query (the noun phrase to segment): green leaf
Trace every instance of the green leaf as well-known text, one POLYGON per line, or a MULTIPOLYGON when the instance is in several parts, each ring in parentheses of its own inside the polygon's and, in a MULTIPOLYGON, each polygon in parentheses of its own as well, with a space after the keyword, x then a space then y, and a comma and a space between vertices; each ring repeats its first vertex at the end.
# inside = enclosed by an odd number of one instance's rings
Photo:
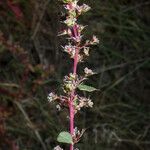
POLYGON ((82 84, 81 83, 78 87, 79 90, 84 91, 91 92, 97 90, 96 88, 86 85, 82 84))
POLYGON ((68 132, 62 131, 64 132, 59 133, 58 138, 57 136, 57 141, 63 143, 73 144, 73 142, 71 134, 68 132))

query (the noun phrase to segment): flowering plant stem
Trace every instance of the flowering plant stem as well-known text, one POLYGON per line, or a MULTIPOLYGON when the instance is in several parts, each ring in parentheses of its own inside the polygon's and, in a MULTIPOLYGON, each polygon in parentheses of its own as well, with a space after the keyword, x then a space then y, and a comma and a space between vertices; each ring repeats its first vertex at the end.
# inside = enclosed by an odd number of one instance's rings
MULTIPOLYGON (((73 105, 74 95, 74 91, 73 91, 70 99, 70 103, 69 107, 70 111, 70 134, 73 135, 74 131, 74 110, 73 105)), ((70 145, 70 150, 73 150, 73 144, 70 145)))
MULTIPOLYGON (((73 103, 75 95, 75 89, 74 89, 71 94, 70 101, 69 110, 70 108, 70 134, 73 135, 74 133, 74 116, 75 112, 74 114, 75 110, 74 112, 74 107, 73 103)), ((79 51, 78 47, 76 47, 75 51, 74 62, 73 69, 73 73, 76 77, 77 72, 78 60, 78 55, 79 51)), ((77 35, 77 32, 75 27, 73 27, 74 31, 73 29, 74 33, 74 35, 77 35)), ((73 148, 73 144, 70 145, 70 150, 71 150, 75 149, 73 148)))
MULTIPOLYGON (((63 47, 64 51, 68 53, 73 60, 73 71, 69 75, 64 77, 63 88, 63 95, 59 96, 51 92, 48 97, 49 102, 56 100, 60 104, 56 107, 60 109, 63 105, 68 107, 69 109, 69 113, 70 119, 69 117, 70 125, 70 132, 63 131, 58 135, 57 140, 58 142, 70 144, 70 150, 79 150, 76 148, 74 148, 74 145, 79 142, 85 130, 83 128, 80 132, 75 126, 74 122, 75 114, 79 111, 80 111, 82 107, 91 107, 93 106, 93 102, 89 98, 83 97, 78 94, 77 89, 81 90, 82 91, 91 92, 96 90, 96 88, 86 85, 83 84, 83 81, 87 79, 87 77, 94 74, 92 70, 87 68, 87 66, 84 70, 84 75, 80 77, 77 73, 77 69, 78 65, 79 62, 83 62, 84 58, 87 58, 89 55, 89 46, 92 45, 99 43, 99 40, 95 37, 97 36, 93 36, 92 40, 88 40, 84 41, 82 38, 83 36, 81 32, 85 27, 85 26, 78 24, 77 21, 78 17, 83 13, 87 12, 90 8, 88 5, 84 4, 80 6, 79 7, 78 3, 79 0, 62 0, 64 4, 64 8, 67 10, 67 15, 66 19, 63 23, 67 24, 66 25, 66 29, 59 35, 65 35, 69 36, 68 43, 68 44, 63 47)), ((53 150, 63 150, 60 146, 56 146, 53 150)))

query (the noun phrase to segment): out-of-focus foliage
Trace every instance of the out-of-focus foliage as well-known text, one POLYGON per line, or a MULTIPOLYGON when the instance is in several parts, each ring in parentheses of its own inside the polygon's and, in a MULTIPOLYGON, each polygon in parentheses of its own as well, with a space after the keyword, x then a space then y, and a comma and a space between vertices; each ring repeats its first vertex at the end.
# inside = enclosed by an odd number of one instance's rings
MULTIPOLYGON (((99 73, 92 77, 88 82, 95 87, 99 87, 100 91, 96 91, 93 95, 89 95, 95 103, 94 108, 82 111, 78 116, 76 124, 82 128, 87 128, 83 139, 77 146, 82 150, 120 150, 118 149, 127 150, 133 149, 138 150, 148 150, 150 146, 150 126, 149 81, 148 79, 150 55, 150 15, 150 2, 147 0, 93 0, 85 0, 93 9, 79 20, 88 27, 85 31, 87 38, 94 34, 100 38, 100 45, 94 48, 91 52, 91 56, 89 61, 81 64, 81 67, 85 67, 87 63, 93 69, 99 73)), ((69 73, 71 69, 68 56, 62 52, 61 47, 66 41, 57 36, 59 31, 63 29, 63 25, 59 22, 64 19, 60 2, 53 0, 1 0, 0 3, 0 136, 0 149, 5 150, 42 150, 50 150, 54 147, 57 135, 62 130, 66 130, 68 124, 67 115, 64 111, 58 111, 53 105, 48 103, 47 96, 50 91, 61 90, 61 81, 64 75, 69 73)))

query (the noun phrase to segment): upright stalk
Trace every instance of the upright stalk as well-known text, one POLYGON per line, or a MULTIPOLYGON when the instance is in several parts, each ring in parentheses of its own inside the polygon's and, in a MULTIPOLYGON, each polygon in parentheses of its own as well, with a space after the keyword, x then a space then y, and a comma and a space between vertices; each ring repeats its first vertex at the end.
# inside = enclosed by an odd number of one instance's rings
MULTIPOLYGON (((72 91, 70 99, 70 103, 69 107, 70 111, 70 134, 73 135, 74 131, 74 105, 73 107, 74 93, 76 91, 72 91)), ((73 144, 70 145, 70 150, 73 150, 73 144)))
MULTIPOLYGON (((58 142, 70 144, 70 150, 79 150, 73 146, 79 141, 85 130, 83 128, 80 132, 75 125, 74 121, 75 115, 76 113, 81 110, 82 107, 91 107, 93 106, 93 102, 89 98, 83 97, 79 95, 76 89, 78 89, 82 91, 91 92, 95 90, 97 89, 87 85, 84 85, 82 81, 87 80, 87 77, 94 74, 92 70, 87 68, 87 66, 84 70, 84 75, 80 77, 77 73, 78 62, 84 62, 84 58, 87 58, 89 55, 89 46, 92 45, 99 43, 99 40, 95 37, 97 36, 93 36, 92 40, 87 40, 85 41, 81 38, 83 37, 82 32, 85 26, 78 24, 77 21, 78 17, 82 14, 88 11, 90 8, 88 5, 84 4, 80 6, 78 3, 79 0, 62 0, 62 1, 67 12, 67 16, 65 21, 64 22, 66 25, 66 29, 59 35, 66 35, 69 37, 68 44, 63 47, 64 51, 68 53, 69 54, 71 59, 73 59, 73 71, 64 77, 63 84, 63 95, 59 96, 52 92, 49 94, 48 99, 51 102, 57 100, 58 103, 57 108, 61 109, 61 106, 67 106, 69 110, 70 121, 69 125, 70 127, 70 131, 68 132, 64 131, 59 133, 57 140, 58 142)), ((56 146, 53 150, 63 150, 60 146, 56 146)))
MULTIPOLYGON (((74 108, 74 103, 73 105, 74 101, 75 93, 75 89, 71 92, 70 103, 69 107, 70 111, 70 133, 73 137, 74 131, 74 117, 75 113, 74 108)), ((79 49, 77 45, 76 44, 75 53, 74 60, 73 69, 73 73, 76 77, 77 72, 78 58, 79 49)), ((77 35, 77 30, 74 26, 73 29, 73 31, 76 38, 77 35)), ((70 150, 73 150, 74 149, 74 145, 72 143, 70 146, 70 150)))

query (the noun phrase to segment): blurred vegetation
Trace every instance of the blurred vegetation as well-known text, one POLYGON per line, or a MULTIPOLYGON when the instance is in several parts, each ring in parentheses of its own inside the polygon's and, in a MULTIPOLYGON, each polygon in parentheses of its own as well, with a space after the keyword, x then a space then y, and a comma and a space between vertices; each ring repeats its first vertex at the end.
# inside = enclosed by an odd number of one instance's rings
MULTIPOLYGON (((80 18, 80 22, 88 26, 85 32, 85 38, 91 37, 94 34, 99 37, 101 44, 93 49, 90 57, 88 61, 80 65, 80 69, 87 66, 96 70, 98 74, 90 78, 89 83, 94 86, 99 88, 101 92, 96 92, 92 95, 88 95, 93 99, 95 105, 93 109, 83 110, 76 118, 76 125, 80 128, 87 128, 83 138, 77 146, 82 150, 148 150, 150 146, 150 105, 149 101, 150 85, 149 77, 150 57, 150 1, 146 0, 88 0, 82 1, 88 4, 93 8, 90 12, 80 18)), ((66 42, 63 38, 57 36, 58 32, 64 27, 60 22, 63 18, 61 4, 56 0, 2 0, 0 3, 0 150, 50 150, 59 143, 56 142, 57 134, 62 130, 68 130, 67 110, 57 111, 55 105, 47 103, 47 94, 51 91, 60 91, 63 76, 71 71, 71 63, 67 55, 62 52, 61 47, 66 42)))

